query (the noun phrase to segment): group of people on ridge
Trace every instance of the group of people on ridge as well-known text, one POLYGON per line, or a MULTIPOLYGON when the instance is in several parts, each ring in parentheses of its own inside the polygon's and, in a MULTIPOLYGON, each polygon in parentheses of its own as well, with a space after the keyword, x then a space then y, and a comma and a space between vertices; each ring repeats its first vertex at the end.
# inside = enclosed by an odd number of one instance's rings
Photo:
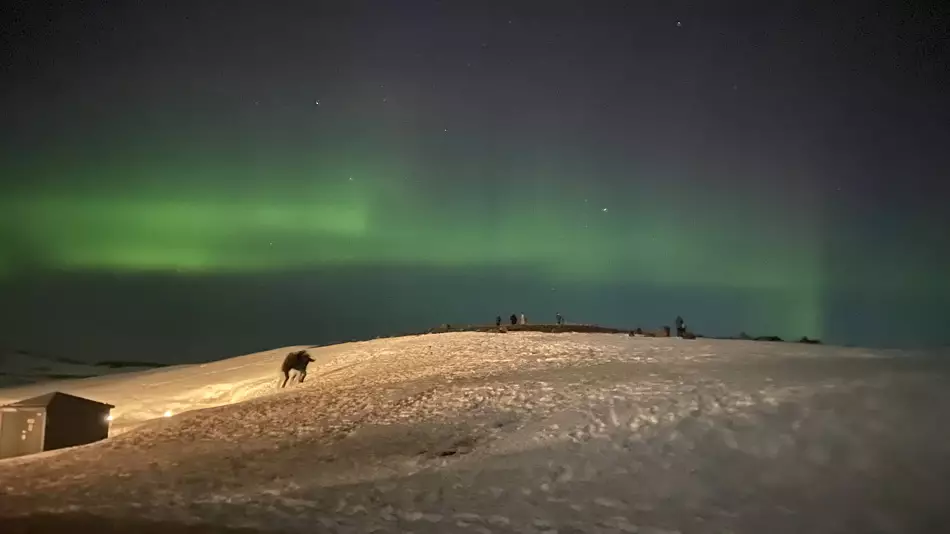
MULTIPOLYGON (((289 381, 292 385, 295 382, 302 383, 306 377, 308 364, 315 361, 305 349, 288 353, 282 362, 280 370, 282 378, 279 388, 284 388, 289 381)), ((681 316, 677 316, 675 320, 676 337, 683 337, 687 334, 686 324, 681 316)), ((511 325, 527 325, 527 318, 523 312, 519 315, 513 314, 510 315, 510 321, 511 325)), ((563 325, 565 320, 559 312, 555 316, 557 325, 563 325)), ((496 316, 495 323, 497 327, 501 326, 502 320, 501 316, 496 316)), ((666 331, 669 336, 669 327, 665 327, 666 331)))
MULTIPOLYGON (((527 325, 527 320, 525 314, 521 312, 520 316, 515 314, 511 314, 509 318, 511 325, 527 325)), ((556 315, 556 325, 564 325, 564 319, 562 315, 558 312, 556 315)), ((496 327, 500 327, 502 323, 502 319, 501 316, 496 316, 496 320, 495 323, 496 327)))

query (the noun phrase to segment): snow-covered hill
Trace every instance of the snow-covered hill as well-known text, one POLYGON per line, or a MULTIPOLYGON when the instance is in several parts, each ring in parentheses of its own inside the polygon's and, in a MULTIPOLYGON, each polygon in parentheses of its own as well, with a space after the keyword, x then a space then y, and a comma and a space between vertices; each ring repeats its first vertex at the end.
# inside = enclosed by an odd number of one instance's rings
MULTIPOLYGON (((158 417, 169 411, 173 413, 233 403, 266 392, 272 392, 277 369, 284 355, 291 350, 307 347, 288 347, 204 364, 182 365, 73 380, 61 380, 53 382, 40 382, 18 387, 0 389, 0 405, 54 391, 60 391, 114 405, 113 416, 113 429, 122 431, 129 426, 158 417)), ((326 348, 324 354, 332 354, 332 348, 326 348)))
MULTIPOLYGON (((275 371, 288 348, 197 366, 184 366, 57 384, 56 389, 116 405, 116 425, 132 429, 93 445, 0 462, 0 526, 50 532, 76 527, 146 532, 184 531, 183 523, 206 523, 200 532, 251 531, 347 532, 594 532, 770 532, 949 532, 950 432, 940 418, 950 407, 950 355, 901 353, 790 344, 737 341, 634 338, 621 335, 514 333, 453 333, 380 340, 310 349, 316 360, 306 383, 276 392, 275 371), (177 415, 143 422, 169 409, 177 415)), ((49 386, 0 390, 0 402, 45 393, 49 386)))

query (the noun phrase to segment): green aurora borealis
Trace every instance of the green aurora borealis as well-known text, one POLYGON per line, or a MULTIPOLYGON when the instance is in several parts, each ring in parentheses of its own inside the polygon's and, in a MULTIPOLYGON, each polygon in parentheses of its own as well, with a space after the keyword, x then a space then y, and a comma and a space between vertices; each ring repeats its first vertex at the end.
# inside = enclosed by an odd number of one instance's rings
MULTIPOLYGON (((208 4, 108 11, 92 31, 79 13, 67 13, 60 40, 32 37, 13 50, 18 83, 5 89, 3 141, 0 158, 0 291, 11 332, 31 330, 30 347, 50 338, 43 313, 60 292, 82 294, 63 306, 64 321, 81 315, 88 292, 145 310, 141 324, 160 323, 199 305, 189 297, 211 287, 255 293, 226 306, 230 309, 281 309, 267 299, 294 298, 297 312, 317 306, 313 321, 326 327, 313 339, 307 323, 287 331, 309 342, 338 338, 346 323, 367 323, 346 335, 367 337, 395 329, 419 329, 443 322, 483 322, 518 311, 552 318, 556 307, 571 320, 659 326, 679 312, 699 331, 716 335, 749 333, 819 337, 833 342, 920 345, 948 343, 940 326, 950 311, 950 252, 940 139, 949 140, 940 93, 922 85, 896 99, 886 66, 872 68, 838 51, 837 32, 813 33, 813 20, 769 32, 710 10, 677 27, 685 15, 647 6, 607 7, 582 16, 563 6, 535 5, 544 18, 470 7, 356 9, 342 6, 218 7, 208 4)), ((232 335, 232 324, 258 324, 247 315, 221 318, 214 334, 197 333, 174 347, 232 335)), ((226 350, 284 342, 273 325, 226 350)), ((208 324, 223 306, 190 315, 192 324, 208 324)), ((108 309, 80 333, 122 314, 108 309)))
POLYGON ((421 165, 335 163, 329 166, 303 157, 304 163, 288 164, 288 158, 258 154, 256 166, 227 166, 228 156, 199 163, 193 155, 183 165, 129 161, 34 169, 41 182, 73 185, 18 187, 0 201, 3 248, 0 272, 9 282, 35 272, 93 272, 187 276, 268 275, 330 268, 402 267, 444 270, 512 269, 543 285, 617 284, 687 293, 709 291, 769 295, 779 308, 759 311, 781 324, 783 334, 826 336, 823 308, 828 289, 885 294, 920 294, 933 288, 936 278, 925 264, 915 266, 902 259, 900 277, 888 276, 887 263, 865 264, 861 272, 843 276, 841 266, 862 263, 861 255, 847 259, 839 249, 829 261, 829 238, 833 238, 817 197, 804 188, 787 187, 776 201, 751 187, 742 192, 685 184, 690 181, 671 177, 644 190, 633 181, 611 180, 611 186, 562 174, 569 164, 495 166, 496 180, 440 187, 440 177, 421 165))
MULTIPOLYGON (((297 169, 287 175, 314 177, 298 186, 262 185, 235 191, 219 187, 202 187, 202 172, 247 176, 245 183, 266 183, 268 178, 243 170, 159 169, 138 172, 156 175, 155 183, 180 182, 177 186, 134 187, 95 191, 23 191, 4 198, 2 213, 8 239, 27 248, 40 267, 66 270, 175 271, 194 273, 283 271, 340 264, 404 264, 442 267, 523 265, 552 279, 617 280, 673 286, 712 286, 745 288, 814 288, 819 282, 821 249, 803 235, 797 244, 787 230, 779 243, 765 228, 745 229, 747 218, 730 206, 731 220, 693 196, 677 198, 653 189, 647 198, 619 200, 595 187, 571 186, 562 181, 496 187, 486 192, 475 187, 458 187, 449 195, 431 195, 407 178, 374 175, 368 172, 297 169), (178 180, 162 180, 163 172, 178 180), (758 240, 743 243, 758 232, 758 240)), ((16 258, 5 257, 7 275, 16 270, 16 258)), ((618 190, 619 195, 636 193, 618 190)))

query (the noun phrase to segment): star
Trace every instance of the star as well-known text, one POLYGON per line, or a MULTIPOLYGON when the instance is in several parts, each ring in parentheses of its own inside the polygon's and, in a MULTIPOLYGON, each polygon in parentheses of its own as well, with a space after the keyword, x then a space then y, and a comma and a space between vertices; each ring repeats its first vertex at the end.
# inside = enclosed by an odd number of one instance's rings
POLYGON ((609 209, 605 207, 603 208, 602 209, 603 212, 607 212, 608 210, 609 209))
POLYGON ((319 100, 315 100, 315 105, 319 106, 320 105, 320 101, 319 100))
POLYGON ((681 21, 677 21, 676 24, 677 27, 682 27, 682 23, 681 21))
POLYGON ((353 177, 351 176, 349 176, 348 179, 349 181, 353 181, 353 177))

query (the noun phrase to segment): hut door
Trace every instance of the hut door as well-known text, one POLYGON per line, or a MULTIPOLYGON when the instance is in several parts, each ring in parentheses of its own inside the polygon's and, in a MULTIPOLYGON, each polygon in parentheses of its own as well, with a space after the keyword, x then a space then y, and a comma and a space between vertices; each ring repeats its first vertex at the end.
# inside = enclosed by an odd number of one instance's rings
POLYGON ((7 458, 40 452, 43 450, 44 425, 44 412, 33 409, 26 411, 6 411, 2 413, 0 423, 0 458, 7 458))

